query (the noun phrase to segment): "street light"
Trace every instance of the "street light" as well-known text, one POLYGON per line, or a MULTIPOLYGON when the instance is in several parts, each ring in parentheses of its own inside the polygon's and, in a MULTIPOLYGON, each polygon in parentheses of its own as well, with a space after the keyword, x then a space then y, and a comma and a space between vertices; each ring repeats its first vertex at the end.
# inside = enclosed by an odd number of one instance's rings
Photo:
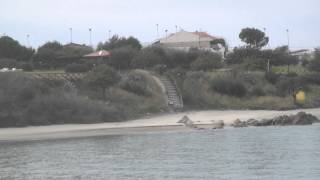
POLYGON ((28 33, 26 36, 27 43, 27 47, 30 47, 29 39, 30 35, 28 33))
POLYGON ((72 35, 73 31, 72 33, 73 29, 71 28, 69 28, 70 34, 70 43, 74 42, 73 41, 73 33, 72 35))
POLYGON ((159 24, 156 24, 157 32, 157 39, 159 39, 159 24))
POLYGON ((167 29, 165 30, 166 36, 166 40, 168 36, 167 37, 168 33, 167 35, 168 31, 167 29))
POLYGON ((89 45, 92 46, 92 28, 89 28, 89 45))
POLYGON ((289 29, 286 29, 287 35, 287 42, 288 40, 287 45, 288 45, 288 49, 289 51, 290 43, 290 38, 289 33, 289 29))

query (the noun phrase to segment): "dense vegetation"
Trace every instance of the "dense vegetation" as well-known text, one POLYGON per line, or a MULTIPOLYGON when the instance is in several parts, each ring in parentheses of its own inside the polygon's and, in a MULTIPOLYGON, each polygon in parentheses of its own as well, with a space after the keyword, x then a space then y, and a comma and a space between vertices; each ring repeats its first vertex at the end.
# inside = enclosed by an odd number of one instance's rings
POLYGON ((83 59, 82 56, 94 51, 90 46, 71 44, 63 45, 55 41, 46 43, 35 50, 23 46, 11 38, 6 36, 0 38, 0 67, 21 68, 26 71, 51 70, 60 70, 67 73, 85 73, 84 80, 72 83, 68 82, 36 80, 24 73, 0 73, 0 126, 4 127, 13 126, 38 125, 64 123, 89 123, 124 120, 151 113, 166 111, 167 107, 165 96, 158 84, 151 74, 165 75, 175 80, 182 95, 186 108, 199 109, 289 109, 300 107, 320 107, 320 50, 316 49, 313 56, 299 57, 292 54, 287 46, 283 46, 273 49, 262 48, 268 44, 269 39, 264 32, 254 28, 244 28, 238 36, 247 45, 236 47, 228 53, 228 44, 222 39, 215 40, 210 44, 223 46, 226 50, 222 53, 198 49, 191 49, 187 51, 151 46, 143 48, 136 38, 114 36, 109 40, 98 45, 98 50, 107 50, 112 53, 109 58, 94 62, 83 59), (293 95, 300 90, 306 91, 307 98, 304 103, 294 101, 293 95))

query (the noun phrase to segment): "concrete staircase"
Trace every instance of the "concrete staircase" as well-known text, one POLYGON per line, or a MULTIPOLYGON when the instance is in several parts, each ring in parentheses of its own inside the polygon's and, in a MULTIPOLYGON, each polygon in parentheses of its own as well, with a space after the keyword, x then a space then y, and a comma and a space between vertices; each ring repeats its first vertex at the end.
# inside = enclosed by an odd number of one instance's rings
POLYGON ((168 106, 175 110, 178 110, 183 108, 183 103, 182 96, 180 94, 174 81, 167 77, 163 76, 162 76, 159 78, 163 84, 165 88, 168 100, 168 106))

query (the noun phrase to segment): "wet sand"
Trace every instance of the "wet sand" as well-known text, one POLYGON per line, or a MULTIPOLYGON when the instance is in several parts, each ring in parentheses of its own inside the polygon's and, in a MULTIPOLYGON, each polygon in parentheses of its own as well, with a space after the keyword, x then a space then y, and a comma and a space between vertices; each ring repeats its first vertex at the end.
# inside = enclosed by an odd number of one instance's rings
POLYGON ((227 127, 236 119, 247 120, 251 118, 258 119, 270 118, 281 115, 288 115, 303 111, 310 113, 320 118, 320 108, 316 109, 305 109, 285 111, 250 110, 222 110, 200 111, 194 111, 171 114, 161 115, 153 117, 134 120, 124 122, 92 124, 71 124, 61 125, 39 126, 34 126, 19 128, 0 128, 0 141, 22 141, 31 140, 54 139, 84 137, 92 136, 111 135, 134 134, 179 131, 189 131, 192 130, 176 122, 178 122, 185 114, 196 124, 211 124, 212 120, 223 120, 227 127))

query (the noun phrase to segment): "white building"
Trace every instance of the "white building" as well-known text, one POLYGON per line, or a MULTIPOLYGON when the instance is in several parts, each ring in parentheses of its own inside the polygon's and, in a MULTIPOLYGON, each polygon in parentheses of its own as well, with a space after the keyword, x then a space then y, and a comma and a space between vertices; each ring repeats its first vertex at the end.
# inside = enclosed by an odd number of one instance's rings
POLYGON ((220 46, 211 45, 211 42, 216 39, 222 39, 221 37, 213 36, 209 34, 206 32, 197 32, 199 31, 193 32, 189 32, 182 30, 179 32, 175 33, 168 35, 168 36, 155 41, 152 45, 157 45, 169 48, 175 48, 189 50, 187 49, 194 48, 205 49, 219 51, 224 49, 220 46))

